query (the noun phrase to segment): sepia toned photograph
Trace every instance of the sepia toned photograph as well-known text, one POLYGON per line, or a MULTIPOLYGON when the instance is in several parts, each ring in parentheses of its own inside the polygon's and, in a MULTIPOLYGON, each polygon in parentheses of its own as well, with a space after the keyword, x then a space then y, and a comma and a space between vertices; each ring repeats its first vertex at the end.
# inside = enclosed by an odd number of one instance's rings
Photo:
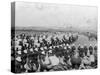
POLYGON ((49 3, 29 2, 12 2, 11 5, 11 72, 16 73, 28 73, 43 72, 62 71, 84 70, 89 69, 94 69, 98 68, 98 33, 98 8, 95 6, 87 6, 77 5, 61 4, 49 3))

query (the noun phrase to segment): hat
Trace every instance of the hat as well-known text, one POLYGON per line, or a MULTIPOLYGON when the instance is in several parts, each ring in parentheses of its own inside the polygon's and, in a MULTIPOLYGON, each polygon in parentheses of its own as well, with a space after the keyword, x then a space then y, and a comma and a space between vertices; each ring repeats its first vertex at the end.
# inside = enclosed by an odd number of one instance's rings
POLYGON ((53 46, 54 49, 56 46, 53 46))
POLYGON ((19 56, 15 59, 20 62, 22 61, 20 56, 19 56))
POLYGON ((33 49, 36 51, 38 51, 38 48, 33 49))
POLYGON ((92 44, 89 45, 92 46, 92 44))
POLYGON ((80 47, 80 44, 79 45, 80 47))
POLYGON ((44 48, 45 49, 47 49, 46 45, 44 48))
POLYGON ((41 54, 45 54, 45 51, 42 51, 41 54))
POLYGON ((55 46, 58 48, 59 48, 59 45, 55 46))
POLYGON ((52 49, 52 46, 50 46, 49 49, 52 49))
POLYGON ((66 44, 66 46, 69 46, 69 44, 66 44))
POLYGON ((52 50, 47 51, 50 53, 52 53, 52 50))
POLYGON ((27 50, 24 50, 24 53, 27 53, 27 50))
POLYGON ((67 49, 65 46, 64 49, 67 49))
POLYGON ((62 45, 65 46, 65 43, 62 45))
POLYGON ((30 51, 33 52, 33 49, 31 47, 30 51))
POLYGON ((62 44, 59 46, 62 47, 62 44))
POLYGON ((72 46, 75 46, 75 44, 72 44, 72 46))
POLYGON ((21 51, 17 51, 18 54, 21 54, 21 51))
POLYGON ((39 49, 43 51, 44 50, 42 46, 41 48, 39 49))

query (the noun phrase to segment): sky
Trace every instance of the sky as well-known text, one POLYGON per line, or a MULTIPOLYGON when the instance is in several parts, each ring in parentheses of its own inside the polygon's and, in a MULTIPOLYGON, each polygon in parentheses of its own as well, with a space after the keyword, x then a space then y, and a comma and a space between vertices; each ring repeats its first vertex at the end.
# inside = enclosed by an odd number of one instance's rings
POLYGON ((63 4, 65 5, 59 4, 53 4, 43 3, 39 3, 23 2, 16 2, 15 7, 15 26, 22 27, 41 27, 56 28, 70 28, 70 27, 78 29, 87 30, 92 30, 96 31, 97 29, 97 17, 98 19, 97 7, 89 6, 83 6, 75 5, 71 5, 63 4))

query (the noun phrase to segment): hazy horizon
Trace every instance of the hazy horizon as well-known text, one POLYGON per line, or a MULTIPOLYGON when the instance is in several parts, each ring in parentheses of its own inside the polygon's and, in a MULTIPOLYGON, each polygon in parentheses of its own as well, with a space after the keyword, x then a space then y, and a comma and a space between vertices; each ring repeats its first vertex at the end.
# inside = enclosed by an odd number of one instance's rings
POLYGON ((70 28, 70 27, 82 30, 90 30, 97 31, 97 15, 98 17, 97 13, 97 9, 96 7, 80 6, 74 5, 76 6, 72 5, 65 5, 65 4, 63 5, 47 3, 48 4, 44 3, 34 3, 20 2, 16 2, 15 9, 15 26, 18 27, 40 27, 55 28, 70 28))

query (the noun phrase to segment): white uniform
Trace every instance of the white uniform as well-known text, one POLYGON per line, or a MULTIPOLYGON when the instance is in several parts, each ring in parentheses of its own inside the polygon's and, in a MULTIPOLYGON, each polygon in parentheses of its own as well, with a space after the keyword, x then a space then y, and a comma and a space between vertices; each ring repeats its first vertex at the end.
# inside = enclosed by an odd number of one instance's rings
POLYGON ((90 55, 89 60, 91 61, 89 62, 94 62, 95 60, 95 59, 94 55, 90 55))
POLYGON ((49 58, 52 66, 58 65, 60 61, 59 60, 56 56, 50 56, 49 58))

